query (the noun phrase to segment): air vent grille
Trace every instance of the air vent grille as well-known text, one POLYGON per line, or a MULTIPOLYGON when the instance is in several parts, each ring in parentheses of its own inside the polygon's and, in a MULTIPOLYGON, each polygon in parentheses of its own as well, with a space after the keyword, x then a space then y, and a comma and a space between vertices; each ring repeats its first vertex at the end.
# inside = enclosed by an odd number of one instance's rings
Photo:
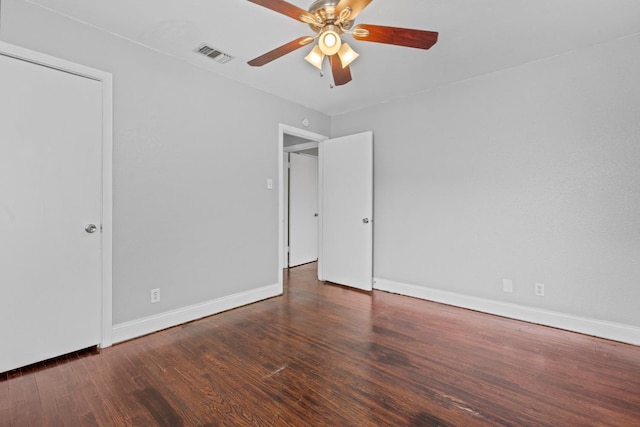
POLYGON ((233 57, 215 48, 203 43, 194 50, 194 51, 210 58, 222 64, 226 63, 233 59, 233 57))

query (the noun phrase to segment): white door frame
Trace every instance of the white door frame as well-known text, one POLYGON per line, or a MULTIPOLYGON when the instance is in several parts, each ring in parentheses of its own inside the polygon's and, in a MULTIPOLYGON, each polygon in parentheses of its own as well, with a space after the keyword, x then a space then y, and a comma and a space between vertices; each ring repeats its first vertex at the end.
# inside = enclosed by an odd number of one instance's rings
MULTIPOLYGON (((285 267, 284 262, 284 255, 283 251, 284 243, 284 228, 285 224, 284 209, 284 134, 303 138, 314 142, 319 143, 330 138, 325 136, 284 124, 279 123, 278 168, 278 183, 279 196, 278 203, 279 211, 278 242, 279 263, 278 270, 278 284, 283 292, 283 271, 285 267)), ((322 244, 319 240, 319 246, 322 244)))
MULTIPOLYGON (((319 141, 308 141, 297 144, 283 147, 283 177, 282 181, 284 186, 283 199, 284 219, 283 223, 284 239, 282 247, 283 255, 283 268, 289 268, 289 258, 288 245, 290 237, 289 233, 290 229, 289 225, 289 205, 290 177, 290 159, 289 154, 301 151, 317 148, 319 147, 319 141)), ((289 135, 286 131, 284 135, 289 135)))
POLYGON ((10 57, 98 81, 102 83, 102 124, 102 211, 101 215, 102 269, 101 275, 102 281, 102 330, 100 348, 112 346, 112 193, 112 74, 105 72, 16 46, 0 41, 0 55, 10 57))

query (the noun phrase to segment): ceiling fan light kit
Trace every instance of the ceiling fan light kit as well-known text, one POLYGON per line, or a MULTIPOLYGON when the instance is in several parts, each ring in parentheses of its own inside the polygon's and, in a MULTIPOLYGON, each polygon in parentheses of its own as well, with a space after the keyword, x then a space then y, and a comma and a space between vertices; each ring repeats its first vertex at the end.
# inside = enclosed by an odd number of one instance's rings
POLYGON ((347 43, 343 43, 341 47, 338 52, 338 55, 342 64, 343 68, 348 66, 360 55, 352 49, 347 43))
POLYGON ((325 55, 322 51, 318 45, 317 44, 305 58, 305 60, 320 70, 322 70, 322 66, 325 55))
POLYGON ((333 26, 329 26, 329 28, 323 30, 320 36, 318 41, 318 45, 321 51, 326 55, 330 56, 336 54, 340 49, 342 42, 340 37, 338 33, 334 31, 333 26))
POLYGON ((372 0, 317 0, 313 2, 307 11, 283 0, 247 0, 307 24, 315 32, 315 36, 302 37, 277 48, 248 62, 251 66, 261 66, 313 42, 318 39, 317 43, 304 59, 321 71, 324 57, 328 57, 332 72, 335 86, 343 85, 351 81, 350 65, 359 55, 346 43, 342 41, 341 34, 351 34, 355 40, 388 44, 424 49, 428 49, 437 42, 438 33, 429 31, 361 24, 352 29, 355 19, 363 9, 369 5, 372 0))

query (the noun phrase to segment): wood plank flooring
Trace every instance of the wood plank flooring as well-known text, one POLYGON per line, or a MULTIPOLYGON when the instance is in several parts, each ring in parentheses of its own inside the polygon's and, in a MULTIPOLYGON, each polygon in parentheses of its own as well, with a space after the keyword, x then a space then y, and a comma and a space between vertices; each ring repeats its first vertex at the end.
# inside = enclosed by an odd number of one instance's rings
POLYGON ((640 347, 627 345, 382 292, 368 294, 317 282, 314 263, 285 272, 286 283, 284 295, 114 346, 98 354, 80 353, 41 366, 0 375, 0 426, 451 426, 640 426, 640 347))

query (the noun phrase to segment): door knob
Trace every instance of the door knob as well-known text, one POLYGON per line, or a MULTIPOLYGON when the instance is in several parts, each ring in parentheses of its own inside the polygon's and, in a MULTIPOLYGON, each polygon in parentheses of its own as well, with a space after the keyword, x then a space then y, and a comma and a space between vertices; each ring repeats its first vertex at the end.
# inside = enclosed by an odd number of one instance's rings
POLYGON ((365 218, 361 221, 365 224, 367 224, 371 221, 367 218, 365 218))
POLYGON ((85 228, 85 230, 86 232, 92 234, 90 233, 95 233, 97 230, 97 226, 94 224, 88 224, 85 228))

